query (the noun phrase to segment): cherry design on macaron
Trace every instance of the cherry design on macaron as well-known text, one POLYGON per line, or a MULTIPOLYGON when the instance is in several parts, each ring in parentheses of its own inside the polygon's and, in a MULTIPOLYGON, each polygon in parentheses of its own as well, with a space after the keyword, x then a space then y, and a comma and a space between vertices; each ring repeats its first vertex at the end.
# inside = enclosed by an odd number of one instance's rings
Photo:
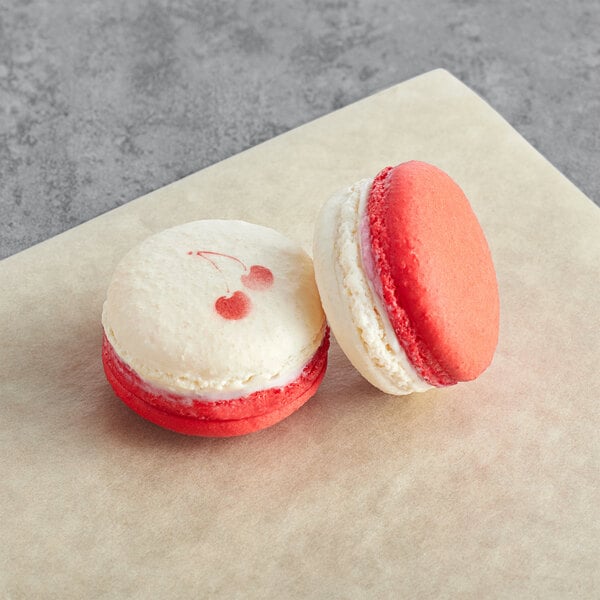
POLYGON ((230 320, 238 320, 248 315, 252 307, 250 299, 243 291, 238 290, 231 294, 226 296, 222 296, 217 299, 215 303, 215 310, 224 318, 230 320))
POLYGON ((238 263, 245 270, 240 279, 242 284, 250 290, 261 291, 268 289, 273 285, 274 277, 270 269, 261 265, 253 265, 249 268, 239 259, 230 255, 211 251, 201 250, 199 251, 188 251, 187 255, 195 255, 208 261, 222 276, 226 289, 226 295, 220 296, 215 302, 215 309, 220 316, 228 320, 238 320, 247 316, 252 308, 252 303, 248 295, 243 290, 236 290, 232 293, 224 274, 218 265, 210 256, 217 256, 232 260, 238 263))
POLYGON ((243 274, 241 277, 241 281, 244 286, 250 289, 259 291, 268 289, 273 283, 274 278, 272 272, 266 267, 259 265, 252 265, 248 273, 243 274))

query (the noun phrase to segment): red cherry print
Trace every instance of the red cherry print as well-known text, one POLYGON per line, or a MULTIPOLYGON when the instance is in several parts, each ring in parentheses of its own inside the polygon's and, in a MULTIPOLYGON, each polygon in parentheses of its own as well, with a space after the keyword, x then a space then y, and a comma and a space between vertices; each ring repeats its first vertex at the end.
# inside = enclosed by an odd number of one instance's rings
POLYGON ((243 292, 239 290, 228 296, 222 296, 217 299, 215 303, 215 310, 224 318, 230 320, 238 320, 247 316, 251 309, 251 302, 249 297, 243 292))
POLYGON ((266 267, 259 265, 251 265, 249 272, 241 276, 241 281, 243 285, 252 290, 265 290, 272 286, 274 279, 273 273, 266 267))
POLYGON ((228 320, 238 320, 244 318, 250 313, 252 306, 250 298, 240 290, 231 293, 227 278, 218 264, 219 259, 225 258, 238 263, 244 271, 240 278, 243 285, 249 289, 257 291, 265 290, 273 286, 274 278, 271 270, 261 265, 253 265, 248 269, 245 263, 235 256, 208 250, 190 250, 186 253, 191 256, 195 255, 207 261, 219 274, 222 278, 227 294, 218 298, 215 302, 215 308, 219 315, 228 320))

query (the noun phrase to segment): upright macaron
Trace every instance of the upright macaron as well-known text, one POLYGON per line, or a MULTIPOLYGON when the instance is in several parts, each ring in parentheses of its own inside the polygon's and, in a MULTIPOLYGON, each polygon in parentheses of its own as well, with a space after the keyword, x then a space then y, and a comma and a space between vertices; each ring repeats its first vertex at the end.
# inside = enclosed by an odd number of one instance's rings
POLYGON ((387 393, 400 395, 475 379, 490 365, 497 344, 499 321, 499 298, 494 266, 484 233, 464 193, 451 177, 435 166, 418 160, 383 169, 374 179, 365 179, 334 195, 324 206, 319 216, 314 236, 314 260, 317 283, 328 320, 336 339, 355 367, 374 385, 387 393))
POLYGON ((184 224, 153 235, 131 250, 117 266, 108 289, 102 317, 104 333, 102 357, 106 376, 117 395, 131 408, 143 417, 163 427, 188 435, 227 436, 246 434, 274 424, 295 411, 315 393, 327 368, 328 330, 315 282, 312 261, 297 244, 272 229, 240 221, 206 220, 184 224))

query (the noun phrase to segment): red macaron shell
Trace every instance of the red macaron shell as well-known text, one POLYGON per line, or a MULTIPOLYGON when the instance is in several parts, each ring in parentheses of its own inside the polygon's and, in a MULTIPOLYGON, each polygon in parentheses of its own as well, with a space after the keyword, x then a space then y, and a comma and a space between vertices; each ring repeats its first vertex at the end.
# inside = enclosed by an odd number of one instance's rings
POLYGON ((499 301, 495 272, 487 242, 477 219, 466 197, 458 185, 445 173, 432 165, 415 160, 382 170, 373 181, 368 201, 368 216, 372 254, 381 282, 383 297, 394 330, 409 359, 424 379, 437 387, 474 379, 484 371, 491 362, 498 341, 499 301))
POLYGON ((142 417, 165 428, 187 435, 218 437, 242 435, 263 429, 280 421, 291 414, 315 394, 326 371, 329 342, 328 330, 322 343, 297 379, 284 387, 261 390, 240 398, 218 401, 210 401, 178 395, 155 387, 147 383, 119 357, 106 337, 103 338, 102 359, 107 379, 120 399, 142 417))

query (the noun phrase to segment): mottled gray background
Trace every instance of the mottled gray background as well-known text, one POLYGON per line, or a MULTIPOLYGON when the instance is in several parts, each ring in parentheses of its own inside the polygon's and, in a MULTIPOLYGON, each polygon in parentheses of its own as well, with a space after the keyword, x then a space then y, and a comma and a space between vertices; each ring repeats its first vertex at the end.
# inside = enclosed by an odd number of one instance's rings
POLYGON ((600 199, 600 2, 596 0, 544 0, 479 2, 475 0, 435 1, 246 1, 0 0, 0 257, 7 256, 183 176, 386 87, 436 67, 446 67, 485 98, 537 148, 597 203, 600 199))

